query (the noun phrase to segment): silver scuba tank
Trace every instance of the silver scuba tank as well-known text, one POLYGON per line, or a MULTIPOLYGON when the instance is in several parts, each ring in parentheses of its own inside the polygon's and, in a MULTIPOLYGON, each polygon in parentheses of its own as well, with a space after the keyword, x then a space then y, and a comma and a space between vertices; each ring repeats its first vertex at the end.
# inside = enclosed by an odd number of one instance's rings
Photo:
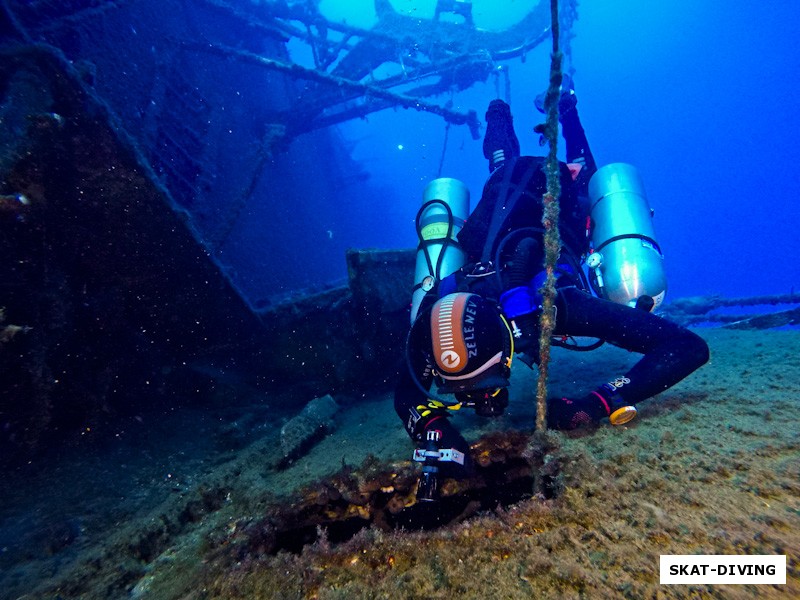
POLYGON ((469 213, 470 195, 467 186, 459 180, 451 178, 438 178, 428 184, 423 193, 423 203, 417 214, 416 221, 416 228, 419 241, 416 262, 411 310, 411 324, 415 321, 423 297, 438 281, 459 269, 465 263, 465 255, 457 241, 456 236, 463 227, 469 213))
POLYGON ((595 252, 587 258, 587 265, 594 271, 596 287, 601 296, 618 303, 636 306, 640 298, 649 296, 654 301, 644 305, 651 310, 659 306, 664 298, 667 286, 661 250, 655 238, 652 216, 641 177, 634 166, 622 163, 613 163, 600 168, 593 176, 589 184, 589 195, 591 202, 591 217, 593 222, 592 243, 595 252))

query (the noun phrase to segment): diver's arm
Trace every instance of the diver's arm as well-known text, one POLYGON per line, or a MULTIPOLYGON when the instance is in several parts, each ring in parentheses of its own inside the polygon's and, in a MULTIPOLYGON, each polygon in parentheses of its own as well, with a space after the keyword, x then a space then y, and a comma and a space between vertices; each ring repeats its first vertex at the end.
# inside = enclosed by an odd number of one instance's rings
MULTIPOLYGON (((420 443, 424 438, 424 430, 428 420, 422 414, 427 403, 427 399, 417 387, 407 365, 402 364, 395 389, 394 405, 396 413, 401 420, 410 438, 415 442, 420 443)), ((430 375, 422 385, 428 387, 432 384, 430 375)), ((421 373, 417 373, 421 382, 425 379, 421 373)))
MULTIPOLYGON (((577 163, 583 166, 578 182, 580 184, 588 181, 597 169, 596 163, 589 147, 588 141, 577 111, 577 98, 571 76, 565 75, 562 82, 560 95, 558 103, 559 121, 562 126, 562 134, 566 143, 566 158, 568 163, 577 163)), ((545 100, 546 91, 537 96, 534 103, 539 112, 546 114, 545 100)), ((534 128, 538 133, 543 133, 544 123, 534 128)))
POLYGON ((572 106, 570 109, 560 114, 559 119, 562 125, 562 134, 564 138, 566 146, 566 154, 567 162, 572 163, 580 163, 583 167, 581 177, 588 181, 597 169, 596 163, 589 146, 584 129, 580 120, 576 106, 572 106))
POLYGON ((420 315, 411 327, 404 351, 404 359, 399 367, 394 400, 395 411, 402 421, 409 436, 414 442, 420 442, 425 439, 425 429, 428 422, 439 412, 447 413, 444 409, 438 410, 428 407, 429 401, 427 393, 433 384, 432 368, 422 349, 431 344, 426 335, 425 315, 430 313, 426 309, 428 304, 433 301, 434 296, 430 291, 422 301, 420 315))
POLYGON ((394 407, 410 438, 419 446, 424 446, 430 432, 436 432, 439 448, 454 449, 464 454, 465 460, 463 465, 455 463, 445 463, 440 466, 440 473, 446 477, 460 477, 468 473, 472 467, 469 455, 469 445, 449 420, 450 411, 438 402, 427 397, 420 388, 429 389, 434 382, 430 367, 422 357, 413 355, 404 361, 399 371, 395 390, 394 407), (409 368, 414 368, 413 374, 409 368), (417 382, 413 381, 416 376, 417 382))

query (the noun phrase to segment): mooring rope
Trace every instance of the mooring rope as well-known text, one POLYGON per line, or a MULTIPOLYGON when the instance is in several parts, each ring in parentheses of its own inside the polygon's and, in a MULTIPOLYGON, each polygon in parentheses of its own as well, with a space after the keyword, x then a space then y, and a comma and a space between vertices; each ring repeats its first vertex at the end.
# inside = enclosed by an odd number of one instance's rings
POLYGON ((549 144, 549 151, 546 162, 546 172, 547 190, 542 199, 543 205, 542 223, 545 230, 544 238, 546 281, 541 291, 543 299, 540 321, 540 352, 539 375, 537 385, 537 409, 536 432, 544 432, 546 428, 547 392, 551 339, 555 323, 554 303, 556 294, 555 268, 560 254, 561 242, 558 226, 559 220, 559 199, 561 191, 559 162, 557 156, 558 120, 558 107, 562 77, 561 65, 562 55, 559 46, 558 0, 551 0, 551 20, 553 48, 551 56, 550 80, 545 99, 546 119, 543 133, 549 144))

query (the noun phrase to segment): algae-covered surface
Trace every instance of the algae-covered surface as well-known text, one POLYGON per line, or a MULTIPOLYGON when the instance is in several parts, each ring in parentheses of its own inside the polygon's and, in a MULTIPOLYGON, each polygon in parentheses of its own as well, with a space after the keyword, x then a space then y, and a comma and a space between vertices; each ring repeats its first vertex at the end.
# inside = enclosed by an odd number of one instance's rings
MULTIPOLYGON (((73 454, 9 487, 2 511, 1 598, 534 598, 799 598, 800 520, 800 332, 700 329, 712 350, 711 362, 682 383, 640 406, 639 418, 626 426, 554 435, 563 486, 553 498, 530 497, 512 505, 465 514, 432 531, 395 529, 363 519, 362 528, 332 536, 322 525, 304 546, 298 530, 278 537, 266 531, 270 515, 317 503, 325 510, 318 481, 342 470, 357 470, 369 453, 371 472, 392 476, 410 468, 411 445, 396 418, 389 395, 344 401, 335 430, 286 468, 280 470, 279 423, 270 423, 269 415, 254 413, 235 421, 184 412, 139 439, 90 458, 73 454), (660 554, 787 555, 787 584, 782 586, 728 585, 665 586, 658 583, 660 554)), ((574 394, 624 370, 637 356, 605 346, 591 353, 555 352, 551 369, 551 393, 574 394)), ((506 416, 490 421, 460 414, 455 421, 471 441, 491 431, 531 431, 534 413, 530 395, 536 374, 515 364, 513 398, 506 416)))

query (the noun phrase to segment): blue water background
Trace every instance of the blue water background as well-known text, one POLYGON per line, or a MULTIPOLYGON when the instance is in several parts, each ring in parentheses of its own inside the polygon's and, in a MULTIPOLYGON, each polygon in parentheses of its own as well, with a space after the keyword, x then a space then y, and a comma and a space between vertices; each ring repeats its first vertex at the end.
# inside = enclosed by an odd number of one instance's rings
MULTIPOLYGON (((800 6, 788 0, 766 3, 751 0, 732 2, 683 0, 667 2, 581 1, 571 46, 579 111, 598 165, 619 161, 634 164, 641 172, 655 217, 656 232, 665 254, 670 297, 717 294, 735 297, 800 291, 800 267, 795 259, 800 220, 800 151, 796 140, 800 128, 799 73, 800 61, 796 33, 800 28, 800 6)), ((356 190, 343 206, 317 206, 317 226, 336 247, 413 247, 416 243, 413 221, 425 185, 439 173, 446 124, 434 115, 403 109, 381 111, 339 127, 372 177, 361 195, 356 190)), ((532 50, 525 58, 502 63, 511 76, 511 104, 523 154, 544 155, 532 127, 542 120, 532 101, 548 84, 550 43, 532 50)), ((473 208, 488 173, 479 140, 473 140, 465 127, 451 127, 440 175, 462 179, 471 188, 473 208)), ((504 27, 534 2, 473 1, 474 15, 478 27, 504 27)), ((434 98, 442 104, 452 98, 456 111, 476 110, 482 118, 489 101, 499 94, 493 77, 462 93, 434 98)), ((325 0, 320 7, 331 18, 343 16, 352 24, 369 26, 374 18, 371 0, 340 2, 325 0)), ((426 18, 432 14, 435 1, 392 2, 397 9, 426 18)), ((330 276, 345 273, 336 251, 322 258, 331 261, 330 276)))

